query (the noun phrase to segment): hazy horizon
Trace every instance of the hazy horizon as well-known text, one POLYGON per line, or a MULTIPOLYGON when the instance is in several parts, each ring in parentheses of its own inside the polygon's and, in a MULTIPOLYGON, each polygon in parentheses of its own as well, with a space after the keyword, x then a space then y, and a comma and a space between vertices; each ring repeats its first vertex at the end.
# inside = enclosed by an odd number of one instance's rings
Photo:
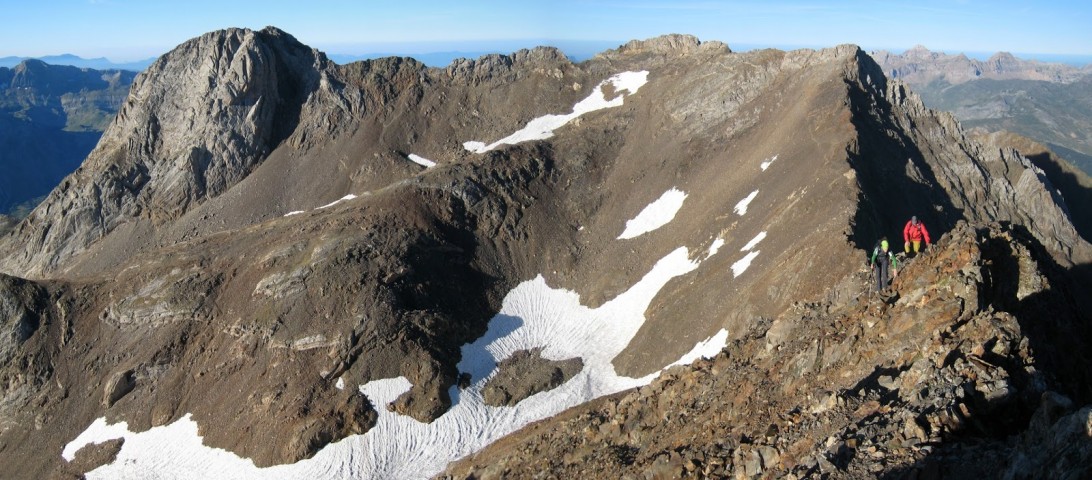
POLYGON ((978 57, 1005 50, 1022 58, 1091 63, 1092 53, 1092 5, 1076 0, 1066 0, 1034 5, 1017 0, 933 0, 880 2, 844 0, 822 2, 738 0, 639 0, 631 2, 612 0, 559 0, 548 2, 503 2, 496 0, 449 2, 422 0, 415 2, 359 2, 348 0, 329 0, 304 8, 295 3, 272 0, 209 1, 61 0, 53 2, 0 1, 9 21, 0 32, 0 56, 38 57, 66 54, 125 63, 159 57, 187 40, 211 31, 232 27, 259 29, 272 24, 329 55, 422 54, 441 52, 509 52, 549 42, 578 55, 588 54, 586 44, 613 48, 629 40, 651 38, 670 33, 692 34, 704 41, 720 41, 741 52, 749 47, 820 48, 850 43, 867 50, 903 51, 920 43, 934 51, 978 57))
MULTIPOLYGON (((413 57, 433 67, 442 67, 447 63, 439 64, 434 59, 458 58, 462 55, 472 58, 493 53, 508 54, 521 49, 542 46, 554 46, 574 61, 583 61, 605 50, 617 48, 630 40, 567 40, 563 41, 535 40, 486 41, 482 40, 448 44, 426 43, 398 43, 361 45, 354 48, 335 46, 330 50, 311 45, 319 50, 336 62, 343 58, 356 60, 386 57, 413 57)), ((1066 55, 1062 53, 1052 53, 1009 51, 1012 55, 1024 60, 1034 60, 1052 63, 1064 63, 1083 67, 1092 63, 1092 55, 1066 55)), ((83 60, 104 60, 112 64, 150 63, 170 50, 166 50, 158 55, 137 59, 123 60, 107 57, 85 57, 69 52, 51 53, 39 56, 15 55, 4 56, 0 59, 20 58, 43 59, 73 57, 83 60)), ((746 51, 767 48, 786 50, 805 48, 816 49, 834 47, 835 45, 822 46, 759 44, 726 44, 735 51, 746 51)), ((935 49, 925 45, 930 51, 964 56, 977 60, 985 60, 1004 50, 986 51, 950 51, 935 49)), ((867 52, 883 50, 901 54, 917 45, 908 47, 892 48, 858 46, 867 52)))

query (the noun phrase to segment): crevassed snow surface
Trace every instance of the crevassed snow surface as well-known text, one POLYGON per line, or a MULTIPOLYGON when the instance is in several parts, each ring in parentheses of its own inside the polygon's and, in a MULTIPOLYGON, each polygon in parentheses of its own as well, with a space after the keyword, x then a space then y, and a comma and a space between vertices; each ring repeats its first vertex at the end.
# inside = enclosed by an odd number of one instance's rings
MULTIPOLYGON (((83 445, 125 437, 116 461, 87 473, 88 478, 119 479, 156 477, 167 478, 267 479, 278 478, 426 478, 439 472, 451 461, 467 455, 528 424, 599 397, 649 383, 659 372, 640 378, 619 376, 610 361, 624 349, 642 326, 648 305, 669 280, 697 269, 701 261, 690 261, 687 248, 680 247, 659 260, 642 279, 617 297, 594 309, 581 304, 576 292, 551 288, 541 276, 521 283, 506 296, 500 312, 491 320, 486 335, 463 347, 459 371, 470 373, 473 383, 466 390, 451 389, 452 408, 428 425, 390 411, 383 407, 412 386, 404 377, 370 382, 359 389, 379 407, 377 425, 363 435, 352 436, 327 446, 313 457, 293 464, 258 469, 252 462, 225 451, 202 446, 196 424, 187 416, 172 424, 137 433, 129 432, 125 424, 108 425, 100 418, 64 449, 65 458, 71 458, 83 445), (585 367, 566 383, 554 389, 534 395, 511 407, 493 407, 482 404, 481 389, 496 372, 496 365, 515 351, 543 347, 542 356, 555 360, 582 357, 585 367)), ((698 345, 672 365, 688 363, 701 356, 714 356, 725 344, 728 332, 723 330, 698 345)))
POLYGON ((748 207, 749 203, 756 197, 759 192, 757 189, 750 194, 735 205, 734 210, 738 215, 742 216, 746 214, 748 207))
POLYGON ((760 165, 761 170, 763 171, 767 170, 770 165, 775 161, 777 160, 778 156, 779 155, 774 155, 774 156, 762 162, 760 165))
POLYGON ((646 206, 636 217, 627 221, 625 230, 617 239, 629 239, 653 231, 670 222, 682 206, 687 194, 673 187, 664 193, 661 197, 646 206))
POLYGON ((407 158, 411 161, 427 168, 436 167, 436 162, 411 153, 407 158))
POLYGON ((767 231, 762 231, 751 240, 743 247, 742 247, 740 251, 748 251, 753 249, 760 242, 767 236, 767 231))
POLYGON ((624 95, 620 94, 611 100, 607 100, 603 91, 605 85, 612 85, 617 92, 627 92, 632 95, 647 82, 648 70, 638 72, 624 72, 613 76, 597 85, 589 96, 574 105, 573 112, 565 115, 557 115, 551 114, 536 118, 530 121, 521 129, 508 136, 488 145, 479 141, 468 141, 463 144, 467 150, 476 153, 483 153, 505 144, 515 144, 526 141, 547 139, 551 137, 554 131, 581 115, 597 110, 624 105, 624 95))

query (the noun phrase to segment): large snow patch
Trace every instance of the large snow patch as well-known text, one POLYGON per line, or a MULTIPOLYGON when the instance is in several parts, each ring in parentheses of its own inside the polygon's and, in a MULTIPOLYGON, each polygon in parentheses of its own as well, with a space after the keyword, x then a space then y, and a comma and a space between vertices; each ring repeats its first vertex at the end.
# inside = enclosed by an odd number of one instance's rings
MULTIPOLYGON (((473 383, 463 391, 454 386, 450 392, 454 403, 449 411, 428 425, 387 410, 385 406, 411 387, 410 382, 402 377, 371 382, 358 388, 378 406, 378 423, 364 435, 352 436, 327 446, 312 458, 292 464, 258 469, 251 461, 222 450, 203 446, 195 423, 187 416, 174 423, 139 433, 130 432, 124 423, 109 426, 101 418, 63 449, 67 459, 86 444, 125 438, 116 461, 86 474, 91 479, 170 478, 265 479, 298 478, 427 478, 439 472, 451 461, 469 455, 521 427, 599 397, 650 383, 660 372, 637 379, 618 375, 611 362, 631 341, 645 321, 644 313, 656 295, 670 280, 695 270, 702 261, 690 261, 687 248, 680 247, 659 260, 643 278, 617 297, 596 308, 586 307, 575 292, 550 287, 542 276, 521 283, 507 295, 483 338, 464 346, 459 370, 470 374, 473 383), (585 368, 562 386, 531 396, 512 407, 494 407, 483 404, 481 389, 496 372, 496 364, 517 351, 542 347, 542 356, 555 360, 581 357, 585 368)), ((700 357, 715 355, 726 344, 727 330, 701 342, 672 365, 689 363, 700 357)))

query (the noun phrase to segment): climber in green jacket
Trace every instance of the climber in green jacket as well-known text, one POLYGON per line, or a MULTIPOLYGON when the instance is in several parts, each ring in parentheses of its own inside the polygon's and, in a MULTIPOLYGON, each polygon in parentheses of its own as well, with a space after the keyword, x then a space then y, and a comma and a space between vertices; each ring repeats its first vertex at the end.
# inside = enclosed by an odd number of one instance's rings
POLYGON ((889 249, 889 244, 887 238, 883 236, 874 248, 869 264, 873 270, 876 281, 876 292, 883 292, 889 285, 892 277, 897 276, 897 261, 894 252, 889 249))

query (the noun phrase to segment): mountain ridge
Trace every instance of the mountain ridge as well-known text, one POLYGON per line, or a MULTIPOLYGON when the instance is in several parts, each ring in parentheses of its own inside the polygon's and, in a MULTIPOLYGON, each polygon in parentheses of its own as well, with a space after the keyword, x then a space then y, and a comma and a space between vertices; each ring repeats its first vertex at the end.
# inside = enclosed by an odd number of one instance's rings
POLYGON ((996 55, 985 63, 964 57, 933 53, 922 48, 898 55, 877 51, 877 60, 889 74, 902 79, 912 86, 929 107, 952 112, 967 128, 984 128, 990 131, 1011 131, 1050 145, 1068 161, 1088 174, 1092 174, 1092 144, 1080 133, 1092 124, 1092 101, 1089 97, 1092 67, 1077 68, 1072 66, 1021 60, 1009 55, 996 55))
POLYGON ((128 62, 114 62, 104 57, 86 58, 71 54, 60 54, 35 57, 12 56, 0 57, 0 67, 13 67, 27 60, 41 61, 52 65, 67 66, 100 70, 127 70, 135 73, 143 70, 156 59, 152 58, 128 62))
POLYGON ((935 81, 944 81, 953 85, 980 79, 1009 80, 1026 80, 1045 81, 1053 83, 1071 83, 1092 74, 1092 66, 1079 67, 1068 64, 1021 59, 1008 52, 997 52, 985 60, 972 59, 963 54, 954 55, 940 52, 933 52, 920 44, 900 54, 879 50, 871 53, 878 63, 884 66, 885 72, 890 78, 903 80, 914 85, 925 85, 935 81))
MULTIPOLYGON (((513 338, 512 350, 548 363, 572 338, 531 335, 541 325, 626 325, 631 339, 606 347, 617 336, 573 331, 613 356, 602 359, 595 348, 578 354, 587 368, 561 385, 528 378, 532 395, 499 412, 527 412, 527 405, 575 389, 572 378, 609 393, 613 377, 645 382, 704 346, 769 335, 767 327, 803 303, 830 297, 861 304, 869 285, 858 270, 876 237, 896 234, 909 215, 919 215, 937 236, 975 237, 965 222, 1023 225, 1039 260, 1066 268, 1088 264, 1090 246, 1078 236, 1044 176, 1016 151, 993 151, 967 139, 953 116, 928 110, 903 83, 887 80, 878 64, 853 45, 815 51, 733 53, 726 45, 681 35, 634 42, 575 65, 555 49, 539 48, 429 68, 411 59, 390 58, 339 66, 277 29, 215 31, 180 45, 141 75, 113 125, 88 160, 0 244, 0 270, 35 281, 0 275, 0 305, 11 311, 1 352, 10 359, 0 411, 0 452, 29 477, 53 472, 139 475, 141 469, 218 468, 203 444, 233 452, 241 476, 306 474, 419 476, 437 474, 446 463, 525 423, 486 424, 455 442, 445 436, 453 414, 479 405, 477 396, 505 358, 477 342, 513 338), (149 434, 193 424, 202 436, 187 456, 158 457, 149 434), (684 196, 664 225, 627 238, 626 220, 664 209, 670 191, 684 196), (519 310, 509 310, 509 296, 534 287, 551 293, 532 294, 519 310), (438 446, 427 461, 398 441, 438 446), (399 425, 425 437, 377 438, 399 425), (552 318, 549 298, 563 298, 572 308, 552 318), (124 420, 127 426, 101 438, 96 428, 124 420), (65 453, 65 458, 33 456, 34 450, 65 453), (360 462, 333 456, 346 450, 360 462)), ((925 310, 975 304, 975 296, 941 293, 942 303, 920 300, 925 310)), ((802 345, 824 333, 803 328, 802 345)))

